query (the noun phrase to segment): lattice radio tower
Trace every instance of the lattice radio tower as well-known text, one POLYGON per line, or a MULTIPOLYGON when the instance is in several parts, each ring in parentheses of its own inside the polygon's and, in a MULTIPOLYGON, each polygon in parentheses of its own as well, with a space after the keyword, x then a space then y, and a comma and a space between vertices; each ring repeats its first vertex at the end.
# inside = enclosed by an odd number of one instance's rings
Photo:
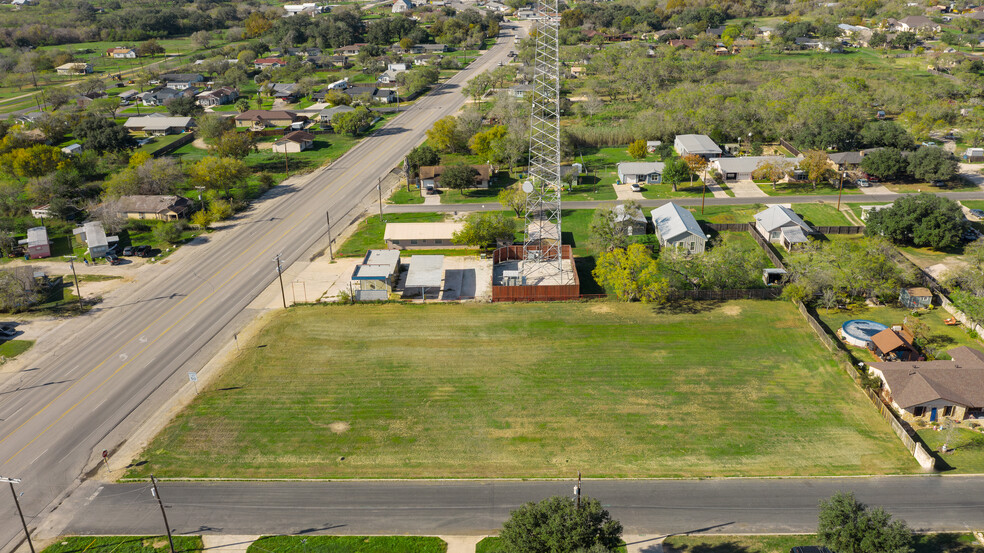
POLYGON ((523 274, 529 284, 564 281, 563 259, 561 255, 560 106, 559 37, 558 0, 538 0, 536 9, 534 75, 532 97, 529 157, 530 161, 529 179, 522 186, 528 197, 526 205, 523 274))

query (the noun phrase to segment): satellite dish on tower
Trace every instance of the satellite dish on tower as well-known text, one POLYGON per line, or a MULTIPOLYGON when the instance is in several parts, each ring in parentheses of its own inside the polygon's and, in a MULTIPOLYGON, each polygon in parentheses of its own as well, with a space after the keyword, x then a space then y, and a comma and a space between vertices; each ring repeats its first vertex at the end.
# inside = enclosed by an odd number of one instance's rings
POLYGON ((527 180, 522 185, 522 189, 526 194, 532 193, 534 189, 533 185, 531 181, 527 180))

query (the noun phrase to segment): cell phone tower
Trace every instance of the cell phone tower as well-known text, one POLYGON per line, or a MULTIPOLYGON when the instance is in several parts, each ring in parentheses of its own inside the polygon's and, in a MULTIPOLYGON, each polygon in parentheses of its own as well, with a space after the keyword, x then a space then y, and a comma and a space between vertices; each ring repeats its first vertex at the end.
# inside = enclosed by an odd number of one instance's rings
POLYGON ((524 248, 522 272, 528 284, 563 283, 565 279, 561 252, 560 107, 559 26, 558 0, 538 0, 536 8, 534 72, 530 123, 529 178, 523 185, 523 190, 527 193, 524 248))

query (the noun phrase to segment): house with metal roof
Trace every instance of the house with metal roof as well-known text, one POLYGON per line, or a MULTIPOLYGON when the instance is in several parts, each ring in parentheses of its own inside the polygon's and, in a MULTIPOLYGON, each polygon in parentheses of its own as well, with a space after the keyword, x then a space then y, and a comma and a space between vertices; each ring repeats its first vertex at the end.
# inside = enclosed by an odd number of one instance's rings
POLYGON ((400 250, 369 250, 364 257, 363 262, 355 267, 351 278, 353 286, 353 293, 355 301, 382 301, 387 300, 397 282, 400 272, 400 250))
POLYGON ((936 422, 943 418, 949 418, 960 421, 971 415, 984 415, 984 352, 964 346, 947 350, 951 359, 947 360, 869 363, 871 373, 881 379, 883 384, 882 396, 908 421, 936 422))
POLYGON ((192 73, 194 74, 165 74, 160 77, 160 80, 165 83, 170 88, 178 90, 184 90, 195 86, 199 83, 202 83, 206 80, 202 74, 192 73))
POLYGON ((431 249, 466 248, 471 246, 454 244, 452 240, 454 233, 458 232, 464 228, 464 222, 421 222, 419 223, 388 223, 385 228, 384 239, 388 249, 431 249))
POLYGON ((93 258, 105 257, 110 248, 110 243, 118 243, 118 236, 107 236, 103 227, 101 221, 91 221, 73 230, 73 234, 80 240, 86 244, 88 248, 88 254, 93 258))
POLYGON ((704 253, 707 237, 700 227, 692 213, 676 204, 670 202, 651 211, 651 218, 661 247, 683 248, 684 250, 694 254, 704 253))
POLYGON ((658 184, 662 182, 662 175, 664 171, 665 164, 661 162, 622 162, 617 164, 617 170, 619 182, 623 184, 658 184))
POLYGON ((619 204, 614 207, 615 222, 624 228, 627 236, 638 236, 647 234, 648 221, 645 216, 641 208, 638 204, 634 204, 629 208, 624 204, 619 204))
POLYGON ((709 137, 705 135, 695 134, 690 134, 686 135, 676 135, 674 142, 674 150, 681 156, 692 155, 698 155, 704 157, 709 160, 715 158, 721 157, 722 153, 722 149, 709 137))
POLYGON ((814 230, 807 224, 790 208, 782 205, 775 204, 755 215, 755 227, 761 235, 771 242, 781 244, 788 250, 798 245, 808 243, 807 235, 814 230))
POLYGON ((184 132, 191 130, 194 124, 193 118, 189 117, 177 117, 159 116, 158 115, 131 117, 124 124, 124 128, 131 132, 142 132, 150 135, 159 136, 184 132))
POLYGON ((26 246, 26 255, 31 259, 45 258, 50 257, 50 243, 46 229, 47 228, 43 226, 29 228, 27 231, 27 238, 18 241, 18 245, 26 246))
POLYGON ((767 163, 788 163, 791 168, 802 160, 802 155, 795 158, 787 158, 783 156, 747 156, 745 157, 724 157, 715 159, 710 162, 710 166, 720 172, 726 182, 732 182, 753 180, 752 173, 761 166, 767 163))

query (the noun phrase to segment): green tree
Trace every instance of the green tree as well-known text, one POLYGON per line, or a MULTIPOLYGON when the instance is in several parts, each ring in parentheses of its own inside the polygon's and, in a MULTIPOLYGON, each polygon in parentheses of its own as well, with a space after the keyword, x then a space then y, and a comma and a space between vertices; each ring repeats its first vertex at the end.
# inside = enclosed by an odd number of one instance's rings
POLYGON ((156 39, 149 39, 137 46, 137 52, 139 56, 154 56, 161 55, 165 53, 164 47, 160 45, 156 39))
POLYGON ((219 221, 227 219, 234 214, 234 210, 232 206, 227 200, 216 199, 209 202, 209 216, 212 221, 219 221))
POLYGON ((880 147, 886 147, 895 148, 901 150, 909 150, 913 148, 914 144, 914 139, 902 126, 893 121, 874 121, 865 124, 861 131, 861 139, 865 146, 869 148, 880 147))
POLYGON ((483 159, 498 162, 502 161, 502 152, 501 143, 508 135, 508 129, 503 125, 497 125, 476 133, 469 141, 469 147, 474 154, 479 156, 483 159))
POLYGON ((478 170, 471 166, 466 164, 456 164, 445 167, 441 175, 440 182, 443 187, 455 190, 463 190, 467 188, 473 188, 476 184, 476 179, 479 175, 478 170))
POLYGON ((212 217, 209 211, 201 210, 196 212, 192 215, 191 220, 192 224, 204 230, 208 229, 208 228, 212 223, 212 217))
POLYGON ((821 150, 810 150, 804 153, 804 159, 800 161, 799 168, 805 172, 808 179, 812 184, 815 191, 820 180, 828 179, 833 172, 829 164, 829 158, 826 152, 821 150))
POLYGON ((522 190, 518 183, 501 190, 497 196, 497 200, 502 206, 507 207, 513 210, 518 217, 525 213, 528 194, 522 190))
POLYGON ((636 301, 660 303, 664 301, 669 290, 668 281, 660 275, 658 264, 647 247, 642 244, 632 244, 625 248, 602 253, 599 257, 597 265, 592 272, 597 282, 607 289, 613 290, 617 298, 622 301, 636 301))
POLYGON ((439 151, 449 153, 460 153, 463 149, 463 144, 461 143, 457 119, 452 116, 447 116, 435 122, 432 128, 426 131, 426 135, 429 142, 439 151))
POLYGON ((249 99, 245 97, 241 97, 236 100, 235 105, 237 112, 242 113, 248 111, 250 108, 249 99))
POLYGON ((496 245, 500 241, 512 243, 515 235, 516 223, 514 219, 497 212, 479 212, 471 215, 467 218, 465 224, 461 230, 454 233, 452 239, 453 244, 470 245, 485 248, 496 245))
POLYGON ((708 164, 707 159, 702 156, 694 154, 688 154, 682 158, 688 167, 691 181, 691 188, 693 183, 693 175, 702 173, 706 168, 708 164))
POLYGON ((207 113, 196 119, 197 127, 197 133, 203 138, 207 140, 214 140, 219 138, 224 133, 232 130, 234 122, 233 118, 224 116, 214 113, 207 113))
POLYGON ((913 274, 903 271, 898 252, 889 242, 880 237, 867 237, 861 240, 829 242, 812 241, 805 247, 790 254, 785 262, 788 273, 784 295, 794 300, 811 301, 829 289, 833 290, 837 296, 850 298, 891 300, 897 296, 900 287, 914 278, 913 274))
POLYGON ((677 191, 678 184, 684 180, 689 178, 691 173, 688 164, 682 158, 676 157, 671 157, 665 162, 664 171, 662 177, 664 181, 669 181, 672 185, 672 191, 677 191))
POLYGON ((66 162, 64 153, 57 147, 44 145, 35 145, 30 147, 17 149, 3 155, 0 161, 8 172, 20 177, 39 177, 55 171, 62 163, 66 162))
POLYGON ((202 107, 198 105, 194 97, 182 95, 166 101, 165 105, 171 115, 176 116, 189 117, 197 115, 203 111, 202 107))
POLYGON ((909 166, 908 162, 900 150, 893 147, 886 147, 867 153, 862 159, 861 168, 868 174, 873 175, 886 180, 894 180, 902 177, 907 174, 909 166))
POLYGON ((415 177, 419 174, 419 168, 423 166, 428 166, 437 165, 440 161, 440 156, 436 150, 427 144, 423 144, 411 150, 406 158, 409 174, 415 177))
POLYGON ((168 222, 166 223, 158 224, 153 230, 153 237, 159 242, 170 244, 175 244, 181 239, 182 230, 175 222, 168 222))
POLYGON ((817 534, 820 542, 838 553, 912 553, 912 533, 903 520, 893 521, 891 516, 880 507, 870 508, 856 500, 853 494, 839 492, 827 500, 821 500, 817 534))
POLYGON ((80 139, 87 150, 95 151, 100 153, 109 152, 115 152, 132 149, 137 143, 127 130, 113 120, 101 117, 88 116, 81 119, 73 128, 73 134, 80 139))
POLYGON ((791 174, 793 169, 793 164, 787 160, 781 159, 760 162, 752 174, 752 178, 768 180, 771 184, 774 190, 776 187, 776 183, 791 174))
POLYGON ((13 271, 5 270, 0 272, 0 311, 7 312, 17 312, 23 310, 40 299, 40 293, 29 291, 22 280, 16 277, 13 271))
POLYGON ((238 159, 243 159, 256 150, 255 138, 251 132, 238 132, 234 130, 227 130, 218 137, 209 148, 211 154, 221 157, 230 157, 238 159))
POLYGON ((554 496, 535 503, 527 503, 511 513, 510 517, 503 525, 500 538, 503 545, 502 550, 512 553, 564 553, 585 550, 614 552, 621 546, 622 525, 611 517, 598 500, 591 498, 582 498, 580 508, 568 497, 554 496))
POLYGON ((632 157, 636 159, 644 159, 647 154, 647 145, 645 140, 641 139, 637 139, 629 144, 628 149, 628 154, 632 157))
POLYGON ((191 40, 193 45, 198 49, 204 49, 208 48, 211 42, 211 34, 207 31, 201 30, 203 31, 197 31, 191 34, 191 40))
POLYGON ((242 161, 231 157, 206 156, 191 166, 188 170, 189 177, 194 184, 203 186, 210 190, 224 189, 224 195, 228 198, 230 188, 243 182, 249 174, 249 170, 242 161))
POLYGON ((412 96, 424 90, 431 85, 437 82, 439 77, 439 71, 436 67, 420 65, 414 67, 408 71, 400 75, 399 78, 402 82, 403 92, 402 96, 412 96))
POLYGON ((247 38, 253 38, 261 36, 273 27, 273 23, 260 11, 253 11, 247 18, 245 22, 245 33, 247 38))
POLYGON ((121 107, 121 101, 119 97, 107 97, 105 98, 99 98, 92 100, 87 109, 89 112, 94 114, 109 118, 114 118, 116 115, 116 111, 121 107))
POLYGON ((911 153, 908 157, 910 174, 916 179, 929 182, 936 181, 946 181, 952 178, 956 174, 958 167, 957 161, 952 154, 938 147, 924 146, 911 153))
POLYGON ((939 250, 947 249, 955 246, 959 243, 964 230, 964 217, 960 206, 954 201, 944 197, 926 193, 916 195, 905 195, 897 199, 891 207, 874 212, 869 213, 865 233, 870 236, 883 236, 898 244, 910 244, 920 247, 929 247, 939 250))
POLYGON ((628 244, 628 228, 631 221, 627 216, 620 216, 620 213, 630 214, 641 213, 641 208, 637 202, 629 201, 622 204, 621 210, 614 204, 605 205, 596 209, 589 226, 590 239, 599 250, 608 252, 616 249, 625 248, 628 244))
POLYGON ((337 134, 348 134, 353 136, 357 134, 371 123, 373 118, 372 112, 364 106, 358 106, 353 111, 337 113, 332 117, 331 121, 332 127, 337 134))

